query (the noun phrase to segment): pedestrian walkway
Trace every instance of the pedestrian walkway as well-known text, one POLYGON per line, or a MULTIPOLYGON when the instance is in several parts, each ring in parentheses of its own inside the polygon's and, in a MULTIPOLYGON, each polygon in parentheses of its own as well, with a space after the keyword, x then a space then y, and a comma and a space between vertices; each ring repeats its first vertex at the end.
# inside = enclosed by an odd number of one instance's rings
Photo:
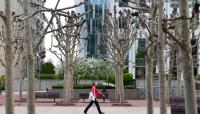
MULTIPOLYGON (((84 107, 75 107, 71 106, 65 107, 61 107, 51 106, 47 107, 42 106, 40 107, 36 107, 36 114, 83 114, 84 107)), ((146 107, 101 107, 105 114, 147 114, 146 111, 146 107)), ((27 107, 23 106, 19 107, 15 107, 15 114, 27 114, 27 107)), ((88 112, 88 114, 98 114, 96 107, 92 107, 88 112)), ((5 114, 5 109, 4 107, 0 107, 0 114, 5 114)), ((154 114, 159 114, 159 107, 155 107, 154 110, 154 114)), ((168 113, 166 114, 170 114, 170 107, 168 107, 167 110, 168 113)))

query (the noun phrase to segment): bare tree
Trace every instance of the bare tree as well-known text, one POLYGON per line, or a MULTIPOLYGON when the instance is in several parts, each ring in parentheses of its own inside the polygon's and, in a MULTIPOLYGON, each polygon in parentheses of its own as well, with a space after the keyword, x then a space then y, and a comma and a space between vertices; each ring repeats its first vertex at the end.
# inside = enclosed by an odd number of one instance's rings
POLYGON ((156 4, 154 0, 151 0, 151 8, 150 17, 152 18, 152 22, 151 20, 150 22, 149 39, 148 37, 146 47, 145 64, 145 69, 146 85, 146 91, 147 107, 147 114, 153 114, 153 83, 152 85, 153 81, 153 64, 154 58, 153 53, 154 55, 155 41, 155 33, 156 35, 155 30, 156 32, 155 27, 155 23, 154 25, 156 14, 157 8, 156 4))
POLYGON ((167 114, 166 103, 166 78, 165 73, 164 56, 164 32, 162 30, 163 21, 162 21, 164 17, 164 2, 163 0, 159 0, 158 3, 158 34, 157 51, 158 64, 159 70, 159 76, 160 88, 159 92, 160 92, 159 96, 160 104, 160 114, 167 114))
POLYGON ((5 38, 5 59, 6 65, 5 63, 6 71, 6 79, 5 83, 6 91, 6 106, 5 110, 6 114, 14 114, 14 110, 13 97, 13 67, 12 69, 13 61, 13 49, 12 44, 13 44, 12 40, 13 35, 12 28, 12 17, 11 6, 11 2, 10 0, 6 0, 5 3, 5 14, 4 16, 2 12, 1 11, 0 17, 2 17, 5 25, 5 35, 6 33, 5 38))
POLYGON ((164 21, 172 21, 179 20, 180 22, 180 40, 169 32, 169 30, 164 25, 163 30, 163 31, 179 46, 180 50, 180 56, 182 64, 180 65, 183 67, 181 67, 183 75, 184 81, 184 88, 185 104, 186 114, 197 114, 197 106, 196 95, 194 79, 193 65, 192 50, 190 35, 190 24, 192 24, 194 22, 190 20, 193 20, 196 14, 192 15, 192 17, 189 17, 189 9, 188 0, 181 0, 179 1, 180 9, 180 16, 178 17, 166 20, 164 18, 164 21))
MULTIPOLYGON (((34 58, 33 49, 32 36, 31 31, 32 33, 31 26, 31 18, 27 19, 24 22, 25 33, 26 37, 25 42, 26 40, 25 47, 25 54, 27 61, 27 67, 28 71, 27 69, 28 83, 28 93, 27 97, 28 103, 27 111, 29 111, 26 113, 31 114, 35 114, 35 92, 34 87, 35 75, 34 58)), ((24 15, 27 16, 30 14, 30 0, 24 0, 24 15)))
MULTIPOLYGON (((185 104, 186 114, 197 114, 197 104, 196 95, 194 79, 193 66, 192 49, 190 38, 190 24, 188 19, 185 19, 181 20, 181 42, 184 47, 182 48, 181 49, 181 53, 182 66, 184 81, 184 88, 185 100, 185 104)), ((189 7, 188 0, 179 0, 180 8, 180 16, 183 17, 189 17, 189 7)))
POLYGON ((137 12, 132 12, 129 10, 127 10, 119 11, 119 17, 116 17, 117 12, 116 11, 116 6, 114 9, 114 15, 108 12, 107 11, 106 17, 103 28, 104 28, 103 33, 99 34, 101 39, 102 38, 101 42, 103 42, 104 46, 108 50, 106 50, 108 54, 107 53, 106 59, 113 64, 114 67, 116 72, 115 81, 115 87, 116 91, 115 93, 116 101, 118 101, 121 103, 119 104, 124 104, 125 100, 124 99, 124 90, 123 75, 124 63, 129 52, 133 44, 137 38, 138 31, 137 27, 139 27, 139 20, 137 16, 140 14, 137 12))
MULTIPOLYGON (((63 65, 64 67, 64 104, 68 104, 70 103, 72 98, 73 82, 73 69, 74 59, 76 56, 76 48, 80 41, 80 33, 82 29, 83 23, 84 25, 84 20, 82 19, 82 15, 78 15, 73 11, 71 12, 67 12, 66 15, 62 15, 58 13, 59 14, 55 16, 56 19, 54 24, 53 22, 50 26, 53 36, 56 40, 57 41, 57 45, 54 44, 54 48, 55 47, 59 49, 61 53, 61 57, 64 56, 65 64, 63 65), (64 23, 62 21, 63 18, 65 20, 64 23), (66 27, 63 27, 63 23, 64 25, 66 27)), ((59 59, 62 60, 62 58, 59 59)))

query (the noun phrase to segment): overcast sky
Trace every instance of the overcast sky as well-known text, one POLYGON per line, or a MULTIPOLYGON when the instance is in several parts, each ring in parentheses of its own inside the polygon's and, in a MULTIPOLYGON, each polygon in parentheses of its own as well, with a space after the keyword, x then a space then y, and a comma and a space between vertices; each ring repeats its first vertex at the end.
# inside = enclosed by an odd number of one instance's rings
MULTIPOLYGON (((45 61, 51 60, 52 61, 55 66, 56 64, 56 66, 60 64, 60 62, 58 58, 54 55, 51 53, 47 51, 45 59, 45 61)), ((58 8, 62 8, 70 6, 72 6, 76 3, 75 2, 74 0, 60 0, 60 4, 59 4, 58 8)), ((46 0, 45 7, 52 8, 54 8, 57 2, 57 0, 46 0)), ((45 38, 45 48, 48 49, 49 49, 51 44, 49 43, 51 42, 50 37, 52 35, 48 34, 45 38)), ((45 15, 50 18, 48 14, 45 15)))

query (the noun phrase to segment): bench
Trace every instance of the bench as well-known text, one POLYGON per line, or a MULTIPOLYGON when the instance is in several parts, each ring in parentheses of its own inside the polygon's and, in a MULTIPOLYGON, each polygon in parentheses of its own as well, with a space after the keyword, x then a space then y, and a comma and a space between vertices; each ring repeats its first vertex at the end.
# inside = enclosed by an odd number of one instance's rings
MULTIPOLYGON (((185 103, 184 99, 185 101, 184 97, 180 96, 173 96, 175 97, 170 97, 169 102, 169 103, 171 107, 171 114, 185 114, 185 103)), ((200 114, 200 97, 197 97, 197 105, 198 113, 200 114)))
POLYGON ((35 99, 40 98, 46 98, 50 99, 53 98, 54 100, 54 104, 57 97, 58 99, 59 97, 59 93, 54 92, 42 91, 36 91, 35 94, 35 99))
MULTIPOLYGON (((79 93, 79 97, 81 100, 82 98, 84 103, 84 98, 85 99, 88 99, 89 95, 89 93, 79 93)), ((104 103, 106 98, 107 100, 108 98, 108 93, 102 93, 106 96, 104 97, 102 96, 97 98, 102 98, 104 103)))

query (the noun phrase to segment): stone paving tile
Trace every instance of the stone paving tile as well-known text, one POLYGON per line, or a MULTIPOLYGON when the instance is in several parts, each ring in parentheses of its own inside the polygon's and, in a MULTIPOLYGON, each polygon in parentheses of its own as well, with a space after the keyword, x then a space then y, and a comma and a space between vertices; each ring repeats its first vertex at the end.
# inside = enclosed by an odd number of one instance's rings
MULTIPOLYGON (((83 103, 82 99, 78 100, 75 104, 75 106, 55 106, 55 103, 51 102, 54 100, 52 99, 37 99, 36 102, 36 114, 83 114, 83 111, 86 106, 87 106, 89 101, 86 99, 85 101, 87 102, 83 103), (49 102, 51 103, 46 103, 49 102)), ((131 107, 127 106, 129 107, 123 106, 124 107, 116 106, 112 106, 113 103, 110 101, 106 100, 105 104, 104 102, 103 104, 101 99, 99 99, 100 105, 105 114, 146 114, 146 101, 144 100, 127 100, 128 103, 132 105, 131 107)), ((15 114, 27 114, 27 103, 25 102, 15 102, 15 114)), ((5 114, 5 110, 4 106, 5 102, 5 97, 4 95, 0 95, 0 114, 5 114)), ((158 101, 154 101, 154 114, 159 114, 159 103, 158 101)), ((88 114, 98 114, 98 113, 96 108, 94 104, 93 107, 89 110, 88 114)), ((14 96, 15 100, 20 98, 15 94, 14 96)), ((62 101, 62 99, 56 99, 56 102, 62 101)), ((170 114, 170 107, 168 107, 168 113, 166 114, 170 114)), ((24 98, 27 96, 23 96, 24 98)))
MULTIPOLYGON (((84 107, 53 107, 49 106, 51 107, 36 107, 36 114, 83 114, 84 107)), ((106 114, 146 114, 146 107, 102 107, 102 109, 105 113, 106 114)), ((27 108, 25 107, 16 107, 15 110, 15 114, 27 114, 27 108)), ((92 107, 88 112, 88 114, 98 114, 97 109, 96 111, 96 107, 92 107)), ((5 114, 5 108, 1 106, 0 109, 0 114, 5 114)), ((159 109, 160 108, 156 107, 154 109, 154 114, 159 114, 159 109)), ((166 114, 170 114, 170 109, 168 106, 167 111, 169 112, 166 114)))

